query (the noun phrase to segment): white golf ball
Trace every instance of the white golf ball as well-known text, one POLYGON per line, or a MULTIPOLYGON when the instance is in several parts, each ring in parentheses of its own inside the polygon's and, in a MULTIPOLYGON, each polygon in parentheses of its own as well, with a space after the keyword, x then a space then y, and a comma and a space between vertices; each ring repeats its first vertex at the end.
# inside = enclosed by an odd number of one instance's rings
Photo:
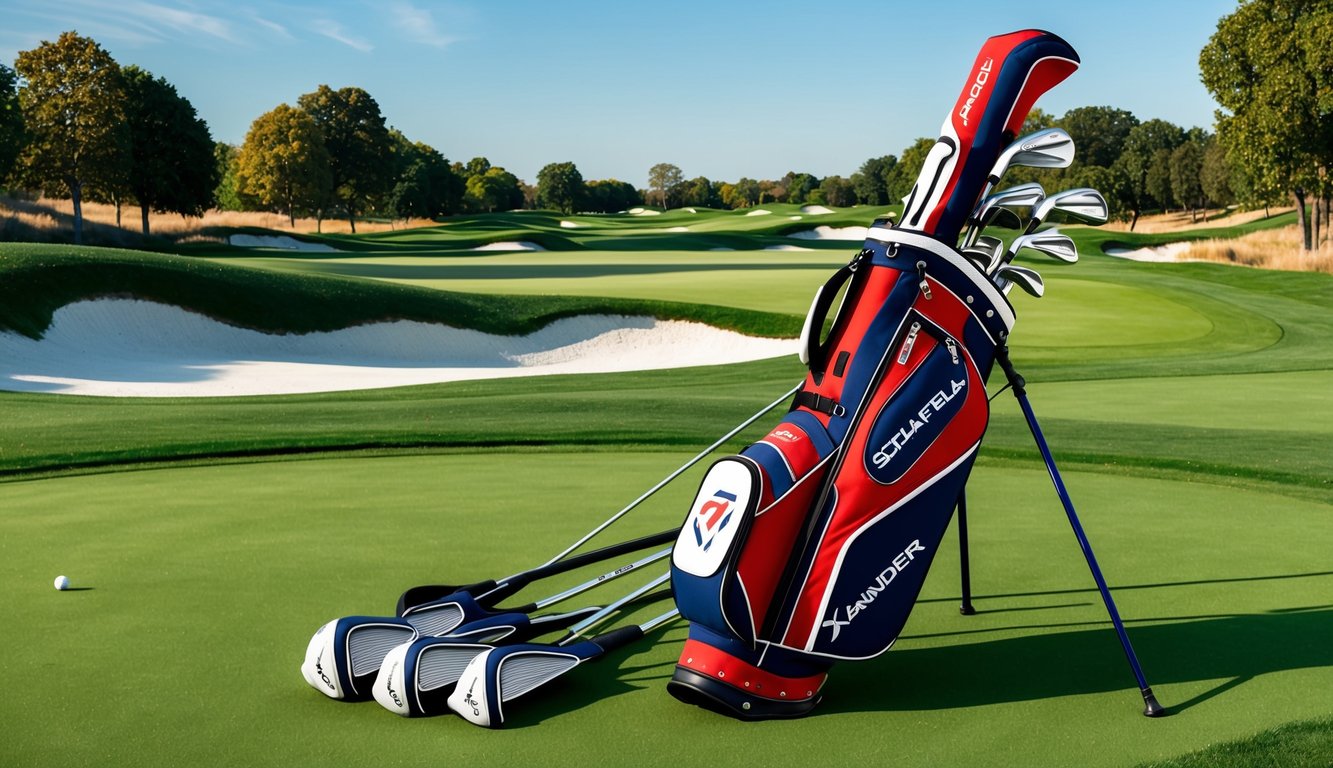
POLYGON ((54 581, 54 585, 55 589, 63 591, 68 589, 70 583, 68 577, 64 575, 59 575, 54 581))

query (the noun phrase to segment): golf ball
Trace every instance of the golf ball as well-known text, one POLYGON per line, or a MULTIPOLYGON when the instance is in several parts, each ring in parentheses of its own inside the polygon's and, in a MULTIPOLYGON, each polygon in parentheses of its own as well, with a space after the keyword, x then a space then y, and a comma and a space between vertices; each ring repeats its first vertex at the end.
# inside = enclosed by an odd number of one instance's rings
POLYGON ((63 591, 68 589, 70 583, 68 577, 64 575, 59 575, 54 581, 54 585, 55 589, 63 591))

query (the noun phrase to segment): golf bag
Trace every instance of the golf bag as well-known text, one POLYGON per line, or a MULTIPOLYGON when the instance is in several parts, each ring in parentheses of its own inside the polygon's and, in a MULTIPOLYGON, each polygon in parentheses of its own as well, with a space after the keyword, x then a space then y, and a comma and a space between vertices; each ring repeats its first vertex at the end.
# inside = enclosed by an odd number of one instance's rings
POLYGON ((1011 305, 989 277, 953 247, 1004 144, 1012 141, 1036 98, 1075 70, 1079 58, 1065 41, 1048 33, 1030 30, 988 39, 894 228, 872 227, 862 250, 817 292, 802 337, 802 356, 810 370, 789 414, 760 441, 710 467, 676 541, 672 561, 672 583, 678 607, 692 625, 669 689, 677 698, 744 719, 802 716, 815 706, 828 671, 836 661, 871 658, 888 650, 902 630, 946 529, 986 429, 989 411, 984 382, 1015 321, 1011 305), (838 294, 844 295, 826 337, 823 331, 838 294))

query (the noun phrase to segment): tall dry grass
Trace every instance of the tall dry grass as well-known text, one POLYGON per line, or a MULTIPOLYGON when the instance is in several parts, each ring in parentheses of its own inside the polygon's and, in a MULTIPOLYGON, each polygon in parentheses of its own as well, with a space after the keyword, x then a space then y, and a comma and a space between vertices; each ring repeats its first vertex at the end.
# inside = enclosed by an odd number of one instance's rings
MULTIPOLYGON (((261 212, 239 212, 210 210, 200 217, 186 217, 175 214, 149 213, 149 223, 151 235, 176 242, 221 241, 220 237, 209 234, 209 228, 237 228, 252 227, 302 234, 321 232, 328 234, 351 233, 350 224, 344 219, 326 219, 320 222, 312 218, 297 218, 294 227, 286 215, 261 212)), ((70 242, 73 235, 73 209, 71 200, 44 198, 32 201, 0 197, 0 240, 16 240, 46 242, 70 242)), ((135 206, 121 206, 119 226, 115 205, 84 201, 82 208, 87 241, 103 245, 132 246, 142 241, 140 210, 135 206)), ((413 219, 404 221, 357 221, 357 233, 365 233, 435 225, 429 219, 413 219)))
POLYGON ((1280 229, 1257 232, 1234 239, 1212 239, 1192 242, 1188 250, 1180 259, 1217 262, 1269 269, 1293 271, 1309 271, 1333 274, 1333 244, 1326 239, 1317 249, 1308 252, 1303 249, 1303 235, 1298 225, 1280 229))
MULTIPOLYGON (((1238 225, 1265 218, 1265 211, 1261 209, 1250 211, 1208 209, 1197 212, 1197 217, 1192 217, 1188 211, 1178 211, 1141 216, 1136 223, 1133 232, 1143 234, 1153 234, 1195 229, 1217 228, 1238 225)), ((1129 221, 1112 221, 1102 226, 1106 230, 1129 232, 1129 221)), ((1294 207, 1271 207, 1268 211, 1269 217, 1294 210, 1294 207)))

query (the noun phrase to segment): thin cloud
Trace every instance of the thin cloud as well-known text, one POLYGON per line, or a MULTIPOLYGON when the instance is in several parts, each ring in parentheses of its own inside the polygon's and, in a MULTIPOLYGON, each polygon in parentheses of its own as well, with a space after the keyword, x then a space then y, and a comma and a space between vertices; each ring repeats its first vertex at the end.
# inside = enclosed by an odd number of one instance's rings
POLYGON ((340 24, 331 20, 323 19, 314 21, 312 27, 315 32, 354 49, 366 53, 373 51, 374 47, 371 43, 361 39, 353 37, 345 32, 340 24))
POLYGON ((246 14, 249 22, 266 28, 281 37, 288 39, 292 39, 292 35, 284 25, 260 16, 256 13, 252 11, 247 11, 246 14))
POLYGON ((204 34, 228 42, 237 42, 229 21, 218 17, 147 2, 138 2, 121 6, 119 11, 137 18, 146 26, 163 26, 178 32, 192 32, 204 34))
POLYGON ((443 48, 456 41, 456 38, 441 32, 430 10, 419 8, 404 0, 389 5, 389 21, 400 33, 410 40, 428 46, 443 48))

